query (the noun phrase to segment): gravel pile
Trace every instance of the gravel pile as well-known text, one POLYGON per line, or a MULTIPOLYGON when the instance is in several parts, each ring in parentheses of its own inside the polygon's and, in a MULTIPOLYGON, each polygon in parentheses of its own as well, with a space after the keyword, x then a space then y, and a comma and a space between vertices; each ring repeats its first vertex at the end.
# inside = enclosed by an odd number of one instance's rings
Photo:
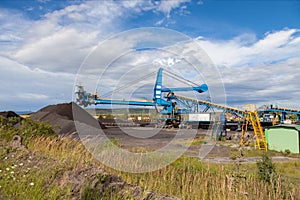
POLYGON ((76 104, 72 102, 70 103, 66 103, 54 105, 50 105, 41 109, 35 113, 31 115, 30 119, 45 122, 51 125, 56 134, 60 135, 61 136, 66 136, 72 134, 76 134, 76 129, 74 121, 76 118, 76 122, 97 128, 99 128, 99 123, 100 125, 101 129, 106 128, 101 124, 88 113, 83 109, 76 104), (73 115, 74 112, 74 117, 73 115))
POLYGON ((0 116, 3 116, 4 118, 19 117, 21 117, 19 115, 12 111, 6 111, 4 112, 0 112, 0 116))

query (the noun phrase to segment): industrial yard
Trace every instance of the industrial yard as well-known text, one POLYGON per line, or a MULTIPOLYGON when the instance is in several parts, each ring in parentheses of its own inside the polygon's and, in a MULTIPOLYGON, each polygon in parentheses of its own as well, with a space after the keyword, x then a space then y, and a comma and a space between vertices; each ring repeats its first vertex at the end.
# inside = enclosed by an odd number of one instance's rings
MULTIPOLYGON (((33 198, 57 198, 58 194, 62 199, 69 198, 77 198, 88 199, 93 196, 102 199, 210 199, 222 198, 250 199, 260 195, 265 199, 297 199, 300 195, 297 189, 300 183, 299 164, 299 155, 287 152, 265 151, 259 150, 252 145, 241 148, 239 137, 242 131, 229 131, 226 137, 220 141, 216 141, 215 145, 206 157, 200 161, 199 154, 201 147, 211 135, 211 131, 204 129, 198 129, 190 144, 184 136, 194 129, 158 128, 152 125, 139 124, 116 127, 113 123, 107 123, 107 127, 74 103, 47 106, 26 118, 22 119, 16 114, 12 112, 6 113, 1 113, 1 145, 3 150, 1 154, 1 179, 0 184, 2 188, 10 188, 13 180, 20 183, 19 187, 3 193, 3 197, 18 198, 28 197, 33 198), (104 165, 93 157, 82 144, 78 137, 72 114, 72 107, 82 114, 81 123, 87 123, 91 126, 95 126, 94 122, 99 123, 106 136, 117 146, 139 154, 154 151, 169 143, 181 129, 182 138, 177 138, 176 143, 177 148, 188 144, 189 147, 185 153, 173 163, 154 172, 135 174, 118 171, 104 165), (278 177, 269 184, 259 179, 257 164, 262 158, 262 154, 272 158, 278 177), (159 130, 159 133, 151 137, 136 138, 124 133, 130 131, 146 136, 154 130, 159 130), (17 135, 22 136, 22 141, 11 139, 17 135), (42 186, 51 182, 51 188, 42 186), (274 191, 275 183, 281 187, 274 191), (39 121, 36 125, 30 120, 39 121), (51 126, 43 125, 39 123, 51 124, 51 126), (28 133, 29 128, 34 134, 28 133), (191 186, 198 189, 190 190, 191 186), (30 181, 25 177, 31 176, 30 181), (267 192, 273 189, 274 193, 267 192), (3 119, 11 119, 7 121, 3 119)), ((118 160, 122 158, 114 157, 118 160)))
POLYGON ((241 1, 175 0, 1 0, 0 7, 0 192, 0 200, 300 200, 300 14, 300 1, 241 1))
POLYGON ((299 169, 300 165, 300 129, 298 125, 300 110, 275 106, 263 106, 259 108, 252 104, 245 105, 243 109, 177 94, 183 91, 203 93, 209 89, 205 83, 199 86, 170 88, 162 84, 162 74, 163 68, 159 68, 154 88, 152 101, 102 98, 99 94, 86 91, 83 86, 76 85, 75 92, 76 102, 49 105, 37 111, 23 116, 11 111, 0 113, 0 144, 2 148, 0 166, 0 198, 11 199, 58 199, 126 199, 252 199, 258 196, 264 199, 300 199, 299 187, 300 181, 299 169), (118 105, 120 108, 91 108, 95 106, 108 105, 118 105))
POLYGON ((215 199, 252 199, 259 196, 263 199, 300 199, 299 187, 300 181, 299 167, 300 135, 299 121, 300 110, 275 106, 262 106, 258 108, 253 104, 246 104, 243 109, 177 94, 181 92, 192 92, 203 93, 210 89, 205 83, 199 86, 173 88, 163 86, 163 68, 159 68, 155 82, 152 101, 102 98, 97 92, 89 92, 79 85, 75 86, 75 102, 49 105, 35 112, 24 115, 19 115, 12 111, 0 113, 1 154, 0 169, 0 198, 24 198, 35 199, 69 199, 215 199), (92 108, 92 105, 118 105, 118 108, 92 108), (13 184, 16 180, 20 185, 13 184), (43 186, 50 184, 51 188, 43 186))

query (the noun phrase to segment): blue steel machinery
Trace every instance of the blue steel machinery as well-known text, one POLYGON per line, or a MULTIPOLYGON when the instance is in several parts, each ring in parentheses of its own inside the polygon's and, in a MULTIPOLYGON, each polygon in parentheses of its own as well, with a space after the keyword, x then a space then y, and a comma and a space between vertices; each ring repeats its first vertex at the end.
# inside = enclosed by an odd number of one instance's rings
MULTIPOLYGON (((257 112, 256 107, 252 107, 245 110, 241 110, 233 107, 217 104, 207 101, 196 99, 175 94, 174 92, 183 91, 195 91, 199 93, 207 92, 208 87, 205 83, 199 86, 178 88, 171 88, 163 87, 162 78, 162 74, 163 70, 164 69, 160 68, 157 73, 157 77, 156 82, 154 87, 153 100, 151 101, 143 101, 145 100, 137 101, 116 100, 100 98, 97 94, 86 92, 83 86, 76 86, 75 92, 77 96, 77 103, 82 106, 86 107, 90 105, 105 104, 129 105, 136 106, 147 106, 160 107, 164 108, 160 112, 160 114, 169 116, 167 118, 163 118, 166 124, 168 123, 177 128, 182 121, 181 114, 195 113, 199 112, 199 106, 205 106, 203 113, 210 109, 215 108, 224 111, 222 112, 234 113, 241 116, 245 119, 245 124, 251 123, 256 137, 256 145, 259 149, 263 150, 267 150, 266 139, 265 141, 264 133, 260 124, 260 120, 257 112), (179 104, 184 108, 177 108, 179 104)), ((247 130, 243 130, 241 138, 244 138, 243 136, 247 130)), ((245 142, 241 139, 241 143, 244 144, 245 142)), ((171 73, 174 77, 176 75, 171 73)))
MULTIPOLYGON (((195 112, 194 108, 196 103, 192 102, 189 104, 185 104, 186 106, 180 109, 178 108, 177 103, 181 103, 183 102, 178 102, 178 98, 174 98, 174 92, 183 91, 195 91, 199 93, 207 92, 208 87, 205 83, 199 86, 189 87, 175 88, 171 88, 163 87, 162 79, 163 67, 158 69, 156 82, 154 87, 153 96, 153 101, 144 101, 146 100, 136 101, 116 100, 101 98, 96 94, 87 92, 85 91, 83 86, 76 86, 75 92, 77 95, 77 101, 79 105, 86 107, 90 105, 105 104, 128 105, 135 106, 151 106, 156 108, 160 107, 164 108, 160 112, 160 114, 169 116, 165 119, 167 123, 172 123, 175 127, 179 125, 181 121, 181 115, 190 113, 195 112)), ((169 72, 175 77, 176 75, 169 72)), ((178 76, 176 78, 182 78, 178 76)))
POLYGON ((264 109, 259 111, 264 114, 267 113, 272 113, 279 114, 280 118, 280 123, 284 123, 285 120, 287 115, 295 115, 296 117, 296 121, 299 121, 300 117, 300 110, 298 109, 291 108, 287 108, 283 107, 270 105, 271 106, 268 106, 264 109))

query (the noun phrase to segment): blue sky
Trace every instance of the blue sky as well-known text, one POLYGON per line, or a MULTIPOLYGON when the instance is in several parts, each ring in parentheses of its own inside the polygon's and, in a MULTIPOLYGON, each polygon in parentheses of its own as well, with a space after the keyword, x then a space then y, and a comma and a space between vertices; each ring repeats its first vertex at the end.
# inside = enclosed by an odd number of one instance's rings
MULTIPOLYGON (((259 105, 268 103, 295 106, 299 105, 300 88, 297 82, 300 76, 300 1, 231 1, 227 0, 203 1, 176 0, 166 1, 88 1, 28 0, 20 1, 2 0, 0 6, 0 61, 1 67, 0 82, 2 86, 0 90, 0 110, 35 110, 50 104, 72 101, 72 89, 77 71, 83 60, 98 43, 116 34, 133 28, 148 27, 162 27, 175 30, 195 39, 209 56, 219 70, 223 80, 228 104, 238 106, 248 102, 253 102, 259 105)), ((148 58, 143 61, 148 62, 152 58, 142 55, 148 58)))
MULTIPOLYGON (((183 3, 181 7, 172 9, 170 19, 165 19, 163 26, 183 32, 188 35, 196 37, 200 35, 217 39, 229 39, 245 32, 254 32, 261 39, 266 32, 274 30, 280 30, 286 27, 291 28, 295 28, 300 27, 300 3, 297 1, 271 1, 267 0, 257 1, 241 1, 227 0, 223 1, 219 0, 205 0, 201 2, 194 1, 183 3), (186 10, 181 8, 187 6, 186 10)), ((75 0, 70 1, 44 0, 13 0, 1 0, 1 8, 15 10, 22 13, 31 20, 38 20, 43 19, 45 14, 62 9, 70 5, 78 5, 85 1, 75 0)), ((155 22, 166 18, 165 13, 161 12, 154 12, 150 10, 137 15, 134 14, 123 21, 123 29, 134 28, 145 26, 156 26, 155 22)))

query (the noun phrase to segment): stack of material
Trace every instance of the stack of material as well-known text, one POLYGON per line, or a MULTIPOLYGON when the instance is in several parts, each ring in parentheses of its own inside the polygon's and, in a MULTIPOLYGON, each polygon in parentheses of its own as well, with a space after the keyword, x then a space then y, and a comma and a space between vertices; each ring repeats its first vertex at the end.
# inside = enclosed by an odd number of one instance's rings
POLYGON ((62 136, 66 136, 71 134, 75 134, 77 132, 76 127, 74 121, 74 119, 79 123, 85 124, 89 126, 91 126, 95 128, 106 128, 101 124, 88 113, 83 109, 76 104, 74 103, 62 103, 64 104, 50 105, 41 109, 35 113, 31 115, 30 119, 45 122, 51 125, 56 134, 62 136))
MULTIPOLYGON (((19 118, 19 120, 14 120, 9 122, 10 124, 16 127, 23 118, 14 112, 12 111, 6 111, 4 112, 0 112, 0 116, 4 117, 5 119, 14 118, 19 118)), ((8 120, 5 121, 8 122, 8 120)))
POLYGON ((19 117, 21 117, 19 115, 12 111, 7 111, 5 112, 0 112, 0 116, 3 116, 4 118, 19 117))

